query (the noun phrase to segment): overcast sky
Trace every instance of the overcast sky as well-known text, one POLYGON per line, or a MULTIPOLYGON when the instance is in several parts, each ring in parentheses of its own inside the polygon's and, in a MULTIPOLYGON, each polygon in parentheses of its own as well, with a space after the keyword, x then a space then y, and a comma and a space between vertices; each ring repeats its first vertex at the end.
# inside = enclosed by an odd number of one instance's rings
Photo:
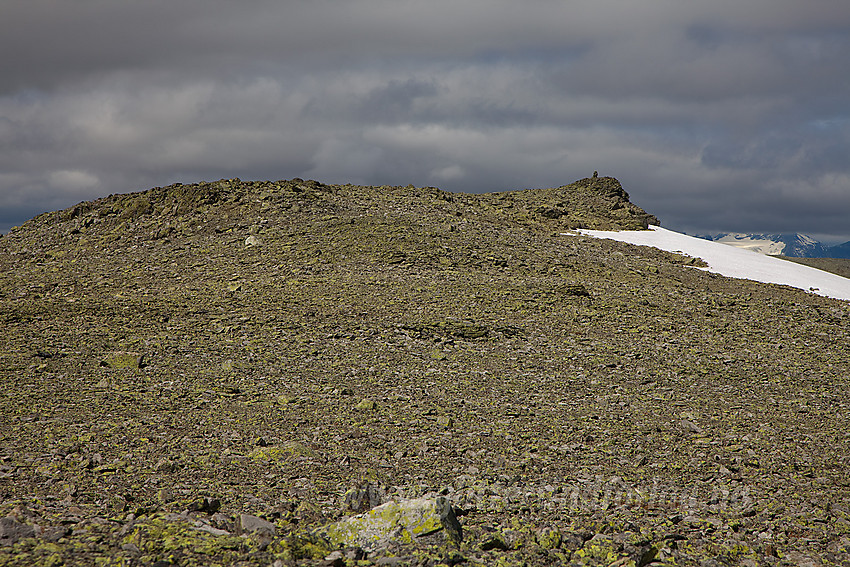
POLYGON ((687 232, 803 232, 833 242, 850 240, 850 3, 846 0, 579 1, 553 0, 242 0, 3 0, 0 9, 0 232, 35 215, 108 194, 129 192, 172 183, 239 177, 245 180, 304 178, 325 182, 433 186, 452 191, 478 192, 560 186, 598 172, 619 178, 635 203, 659 217, 664 227, 687 232))

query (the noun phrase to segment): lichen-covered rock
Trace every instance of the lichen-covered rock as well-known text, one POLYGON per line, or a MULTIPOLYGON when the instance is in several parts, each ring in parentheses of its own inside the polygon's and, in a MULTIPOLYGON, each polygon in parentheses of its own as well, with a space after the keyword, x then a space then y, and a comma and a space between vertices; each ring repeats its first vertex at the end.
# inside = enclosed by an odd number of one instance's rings
POLYGON ((622 558, 620 552, 622 547, 617 545, 610 536, 602 534, 597 534, 586 542, 581 549, 576 550, 573 554, 572 559, 582 565, 592 565, 596 564, 594 560, 601 560, 603 564, 608 565, 617 561, 622 558))
POLYGON ((362 399, 359 403, 355 405, 355 409, 362 411, 370 411, 375 410, 377 406, 376 402, 370 399, 362 399))
POLYGON ((463 538, 463 534, 462 527, 457 519, 453 508, 447 498, 439 497, 435 499, 436 511, 439 516, 440 522, 444 530, 449 541, 456 545, 460 544, 463 538))
POLYGON ((561 532, 557 528, 549 527, 544 527, 536 533, 535 538, 538 544, 542 547, 548 549, 556 549, 561 546, 562 538, 561 532))
POLYGON ((321 530, 332 544, 342 547, 361 547, 369 552, 387 547, 391 543, 410 544, 421 538, 444 530, 449 541, 459 542, 462 538, 461 527, 451 506, 445 498, 421 498, 399 501, 390 501, 365 513, 345 519, 325 527, 321 530))
POLYGON ((116 369, 128 368, 135 369, 142 368, 144 365, 144 359, 143 355, 137 352, 113 352, 105 356, 101 361, 101 366, 116 369))
POLYGON ((302 443, 295 441, 287 441, 279 445, 269 446, 259 446, 252 450, 250 454, 253 459, 259 461, 276 461, 299 457, 311 459, 320 459, 321 455, 317 451, 302 443))
POLYGON ((574 283, 572 284, 565 284, 559 287, 557 291, 561 294, 567 296, 590 296, 589 291, 581 284, 574 283))
POLYGON ((145 214, 148 214, 152 212, 153 208, 149 200, 143 195, 129 199, 125 205, 122 213, 121 214, 122 218, 133 219, 145 214))

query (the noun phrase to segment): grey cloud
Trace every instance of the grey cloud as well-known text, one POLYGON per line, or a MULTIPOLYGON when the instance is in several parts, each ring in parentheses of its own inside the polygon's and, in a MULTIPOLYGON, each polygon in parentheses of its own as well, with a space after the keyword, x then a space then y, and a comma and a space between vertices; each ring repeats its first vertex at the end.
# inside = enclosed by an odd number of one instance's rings
POLYGON ((0 20, 0 215, 9 219, 24 211, 65 207, 78 200, 174 182, 237 176, 245 178, 313 177, 323 181, 433 185, 456 191, 487 191, 564 184, 595 171, 620 177, 635 201, 672 227, 684 230, 798 231, 850 236, 848 171, 850 76, 850 7, 842 0, 768 0, 649 4, 621 1, 535 2, 438 0, 426 3, 366 0, 348 2, 255 0, 241 3, 211 0, 141 2, 8 0, 0 20))
POLYGON ((747 144, 732 142, 708 145, 703 151, 701 158, 703 164, 710 168, 753 169, 767 169, 780 168, 793 161, 803 148, 803 142, 798 138, 772 134, 747 144))
POLYGON ((339 86, 340 91, 333 101, 315 99, 309 109, 316 118, 326 118, 329 111, 337 110, 345 118, 355 118, 359 122, 365 123, 384 122, 395 122, 408 119, 412 115, 423 113, 419 103, 434 99, 438 95, 439 89, 435 81, 412 78, 401 80, 393 78, 380 77, 362 93, 352 93, 344 81, 339 86))

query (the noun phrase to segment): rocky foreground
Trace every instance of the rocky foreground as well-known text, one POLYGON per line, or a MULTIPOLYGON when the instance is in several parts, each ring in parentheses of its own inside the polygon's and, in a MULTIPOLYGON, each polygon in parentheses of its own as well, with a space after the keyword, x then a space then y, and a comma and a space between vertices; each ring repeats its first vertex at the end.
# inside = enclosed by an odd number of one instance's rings
POLYGON ((633 204, 615 179, 594 177, 560 188, 479 195, 449 194, 433 188, 332 186, 307 181, 253 182, 226 180, 118 195, 37 217, 0 240, 0 565, 724 565, 850 565, 850 304, 783 287, 720 277, 695 269, 699 261, 662 251, 576 236, 570 228, 637 229, 658 221, 633 204))

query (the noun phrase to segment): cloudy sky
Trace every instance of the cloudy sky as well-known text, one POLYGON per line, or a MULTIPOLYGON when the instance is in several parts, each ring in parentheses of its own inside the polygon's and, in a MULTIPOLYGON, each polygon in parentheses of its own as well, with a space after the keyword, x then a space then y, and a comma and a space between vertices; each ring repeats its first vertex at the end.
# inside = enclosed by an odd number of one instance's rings
POLYGON ((41 212, 68 207, 82 200, 174 183, 237 177, 247 180, 303 177, 328 183, 409 184, 470 192, 560 186, 593 173, 618 177, 636 203, 659 217, 665 227, 688 232, 804 232, 834 242, 850 240, 850 4, 845 0, 618 0, 243 0, 4 0, 0 9, 0 233, 41 212))

